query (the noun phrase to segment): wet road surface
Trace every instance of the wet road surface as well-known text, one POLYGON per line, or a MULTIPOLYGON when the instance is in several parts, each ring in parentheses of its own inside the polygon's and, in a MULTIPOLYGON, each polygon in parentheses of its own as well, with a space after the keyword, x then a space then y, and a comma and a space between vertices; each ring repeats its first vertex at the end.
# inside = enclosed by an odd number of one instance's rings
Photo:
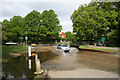
MULTIPOLYGON (((40 60, 42 68, 45 70, 49 69, 49 71, 48 75, 52 78, 116 78, 119 76, 117 75, 118 69, 118 55, 116 54, 110 54, 98 52, 85 51, 81 51, 76 48, 72 47, 71 46, 71 51, 66 53, 61 50, 57 49, 56 46, 52 47, 49 46, 45 47, 39 47, 37 51, 38 57, 40 60)), ((35 70, 36 72, 35 61, 34 57, 33 57, 29 59, 26 55, 22 55, 24 56, 21 56, 11 59, 7 62, 2 62, 2 74, 7 78, 26 78, 30 80, 34 80, 33 79, 35 75, 34 74, 35 70)))
MULTIPOLYGON (((60 56, 58 56, 53 59, 49 61, 47 61, 43 63, 42 64, 43 69, 49 69, 49 75, 53 77, 54 78, 70 78, 68 77, 73 78, 100 78, 98 77, 105 78, 116 78, 118 77, 117 72, 118 74, 118 55, 114 54, 110 54, 98 52, 84 51, 80 51, 76 48, 74 48, 72 47, 70 52, 68 52, 66 53, 60 50, 57 49, 55 50, 59 52, 55 54, 57 54, 60 56), (83 75, 83 74, 87 74, 88 76, 83 75), (76 75, 72 76, 74 72, 74 74, 76 75), (105 75, 102 75, 103 74, 105 75)), ((54 48, 56 48, 55 46, 54 48)))

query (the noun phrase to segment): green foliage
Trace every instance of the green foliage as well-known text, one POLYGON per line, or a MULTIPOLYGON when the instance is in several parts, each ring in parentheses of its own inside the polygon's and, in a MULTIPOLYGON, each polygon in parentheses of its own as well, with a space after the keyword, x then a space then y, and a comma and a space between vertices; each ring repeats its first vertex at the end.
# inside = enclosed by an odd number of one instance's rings
POLYGON ((51 40, 54 36, 54 38, 58 38, 59 33, 62 29, 62 27, 63 26, 59 25, 59 21, 57 17, 57 16, 53 10, 48 10, 50 11, 45 10, 44 12, 43 10, 42 17, 42 25, 46 27, 47 30, 46 35, 47 36, 46 39, 49 40, 51 40))
POLYGON ((0 40, 2 40, 2 22, 0 20, 0 40))
POLYGON ((111 32, 111 30, 117 30, 118 28, 118 11, 119 11, 118 7, 118 3, 116 2, 117 3, 103 2, 92 2, 87 5, 85 4, 86 5, 81 5, 78 9, 74 11, 71 17, 71 19, 73 23, 73 31, 77 33, 77 39, 84 40, 92 40, 96 38, 96 37, 107 36, 105 35, 109 32, 111 32))
POLYGON ((33 80, 40 80, 41 76, 42 75, 36 75, 33 80))
POLYGON ((41 20, 41 16, 40 12, 34 10, 29 13, 24 17, 25 25, 24 34, 24 38, 27 34, 29 42, 31 43, 31 42, 35 43, 37 41, 35 40, 39 40, 37 39, 41 36, 39 35, 43 35, 46 34, 41 32, 46 31, 44 28, 44 26, 41 26, 41 22, 42 24, 41 20))
POLYGON ((18 42, 22 42, 24 41, 25 43, 25 37, 28 36, 28 43, 37 43, 41 41, 42 42, 48 41, 46 42, 48 42, 58 38, 59 32, 61 31, 62 27, 63 26, 59 25, 59 21, 57 17, 57 15, 54 10, 48 10, 50 11, 45 10, 41 15, 40 12, 34 10, 29 13, 23 18, 20 16, 14 16, 14 17, 9 20, 11 21, 5 20, 2 22, 3 38, 3 42, 10 41, 18 42))
POLYGON ((7 34, 7 32, 5 30, 8 25, 9 21, 5 19, 2 23, 1 21, 2 29, 2 37, 3 41, 6 41, 8 39, 7 34))
POLYGON ((108 38, 107 42, 107 46, 113 46, 114 47, 119 46, 119 41, 118 36, 119 38, 118 34, 118 30, 111 30, 111 32, 107 33, 107 40, 108 38))
POLYGON ((68 31, 69 32, 65 32, 66 36, 65 40, 67 41, 71 41, 75 42, 76 40, 76 35, 68 31))
POLYGON ((17 42, 20 36, 23 31, 23 23, 22 25, 23 21, 23 18, 20 16, 14 16, 14 17, 9 20, 11 21, 5 20, 4 20, 2 24, 3 36, 3 40, 12 41, 13 41, 17 42))

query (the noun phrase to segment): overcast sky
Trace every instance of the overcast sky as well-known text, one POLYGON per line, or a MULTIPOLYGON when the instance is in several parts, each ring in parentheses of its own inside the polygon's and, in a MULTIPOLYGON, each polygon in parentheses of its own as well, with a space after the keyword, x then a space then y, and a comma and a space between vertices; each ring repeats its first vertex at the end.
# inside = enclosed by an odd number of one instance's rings
POLYGON ((8 19, 8 20, 14 16, 20 16, 24 17, 26 15, 30 12, 34 10, 36 10, 40 12, 41 14, 44 10, 48 10, 53 9, 56 13, 57 14, 63 29, 62 32, 71 31, 72 33, 72 20, 71 22, 70 17, 74 11, 74 10, 78 9, 78 7, 82 4, 87 4, 91 2, 91 0, 1 0, 0 3, 0 21, 3 21, 4 19, 8 19))

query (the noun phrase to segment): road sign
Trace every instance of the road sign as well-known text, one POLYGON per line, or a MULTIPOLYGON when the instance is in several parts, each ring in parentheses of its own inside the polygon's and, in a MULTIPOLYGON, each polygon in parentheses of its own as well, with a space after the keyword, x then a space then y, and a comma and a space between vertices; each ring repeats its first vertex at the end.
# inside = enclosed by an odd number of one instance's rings
POLYGON ((25 37, 25 40, 28 40, 28 37, 25 37))

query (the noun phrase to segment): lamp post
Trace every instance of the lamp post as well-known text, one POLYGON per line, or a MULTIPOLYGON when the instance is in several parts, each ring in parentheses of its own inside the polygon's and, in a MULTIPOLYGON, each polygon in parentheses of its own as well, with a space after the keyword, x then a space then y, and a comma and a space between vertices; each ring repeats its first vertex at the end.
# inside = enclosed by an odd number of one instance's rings
POLYGON ((21 38, 21 45, 23 45, 22 42, 22 38, 23 40, 22 35, 23 35, 22 32, 22 25, 21 21, 19 21, 21 28, 21 35, 20 40, 21 38))
POLYGON ((26 38, 25 36, 26 42, 26 47, 27 45, 27 41, 28 39, 27 34, 27 30, 29 30, 28 28, 26 31, 26 38))

